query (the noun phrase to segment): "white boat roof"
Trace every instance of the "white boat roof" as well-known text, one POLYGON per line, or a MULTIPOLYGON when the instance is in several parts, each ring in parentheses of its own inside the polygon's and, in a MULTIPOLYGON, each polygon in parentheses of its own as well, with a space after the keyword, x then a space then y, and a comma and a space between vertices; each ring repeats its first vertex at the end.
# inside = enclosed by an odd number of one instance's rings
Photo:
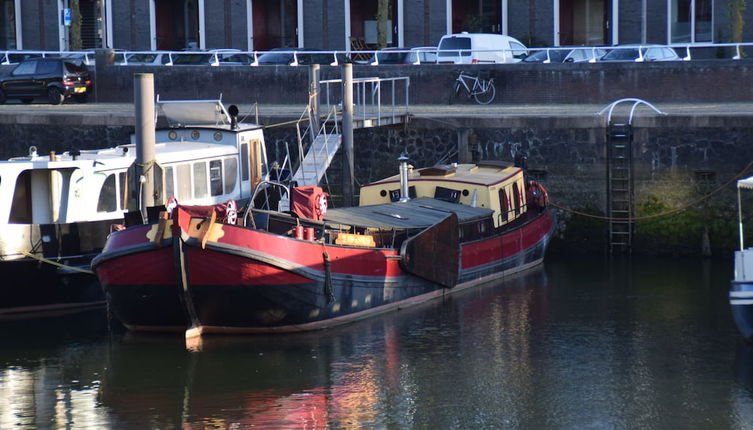
POLYGON ((737 184, 738 188, 753 189, 753 176, 743 179, 737 181, 737 184))
POLYGON ((231 122, 231 117, 220 100, 176 100, 174 101, 157 101, 157 105, 160 109, 171 127, 186 126, 206 126, 229 125, 231 122))

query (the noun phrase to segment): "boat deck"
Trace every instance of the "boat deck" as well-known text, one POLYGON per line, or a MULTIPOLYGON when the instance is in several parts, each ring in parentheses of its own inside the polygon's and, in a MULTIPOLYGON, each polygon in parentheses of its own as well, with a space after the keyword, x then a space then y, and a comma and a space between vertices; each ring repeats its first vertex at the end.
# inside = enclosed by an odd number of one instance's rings
POLYGON ((431 198, 418 198, 403 202, 395 202, 377 205, 333 209, 329 209, 324 220, 329 224, 341 224, 375 228, 425 228, 435 224, 447 217, 450 213, 455 213, 461 223, 490 217, 493 212, 491 209, 475 207, 447 202, 431 198))

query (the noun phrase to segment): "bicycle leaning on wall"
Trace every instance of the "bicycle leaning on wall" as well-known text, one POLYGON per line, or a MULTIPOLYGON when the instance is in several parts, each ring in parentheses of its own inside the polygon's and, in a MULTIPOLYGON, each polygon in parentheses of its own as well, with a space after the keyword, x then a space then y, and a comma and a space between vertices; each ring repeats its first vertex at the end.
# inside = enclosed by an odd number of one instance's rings
POLYGON ((449 104, 453 104, 462 88, 464 88, 469 98, 473 97, 476 102, 483 105, 491 103, 494 100, 496 92, 494 84, 494 78, 484 79, 479 76, 475 76, 467 74, 461 71, 456 79, 452 92, 449 99, 449 104))

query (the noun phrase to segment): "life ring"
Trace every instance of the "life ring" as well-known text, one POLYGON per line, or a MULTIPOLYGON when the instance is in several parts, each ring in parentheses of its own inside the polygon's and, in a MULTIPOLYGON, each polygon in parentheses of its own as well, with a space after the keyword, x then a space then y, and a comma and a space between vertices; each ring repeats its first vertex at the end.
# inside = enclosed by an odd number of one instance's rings
POLYGON ((328 205, 327 200, 326 193, 323 193, 318 196, 317 200, 316 211, 320 218, 325 216, 327 212, 328 205))
POLYGON ((544 187, 539 183, 532 180, 528 182, 532 189, 535 203, 540 207, 545 207, 549 202, 548 193, 544 187))
POLYGON ((234 199, 230 199, 226 204, 225 211, 225 220, 227 224, 235 225, 237 221, 237 204, 234 199))

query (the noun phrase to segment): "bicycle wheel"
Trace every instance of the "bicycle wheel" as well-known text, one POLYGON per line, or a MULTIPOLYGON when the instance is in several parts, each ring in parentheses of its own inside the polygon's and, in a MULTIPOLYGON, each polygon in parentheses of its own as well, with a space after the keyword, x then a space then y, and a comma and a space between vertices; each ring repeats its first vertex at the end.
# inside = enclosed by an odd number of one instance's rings
POLYGON ((484 91, 477 91, 473 94, 475 101, 479 104, 485 105, 490 103, 494 100, 496 93, 493 81, 489 81, 486 83, 486 87, 484 91))
POLYGON ((450 95, 448 103, 451 105, 453 104, 459 92, 461 85, 459 84, 461 83, 456 81, 454 85, 453 89, 450 95))

